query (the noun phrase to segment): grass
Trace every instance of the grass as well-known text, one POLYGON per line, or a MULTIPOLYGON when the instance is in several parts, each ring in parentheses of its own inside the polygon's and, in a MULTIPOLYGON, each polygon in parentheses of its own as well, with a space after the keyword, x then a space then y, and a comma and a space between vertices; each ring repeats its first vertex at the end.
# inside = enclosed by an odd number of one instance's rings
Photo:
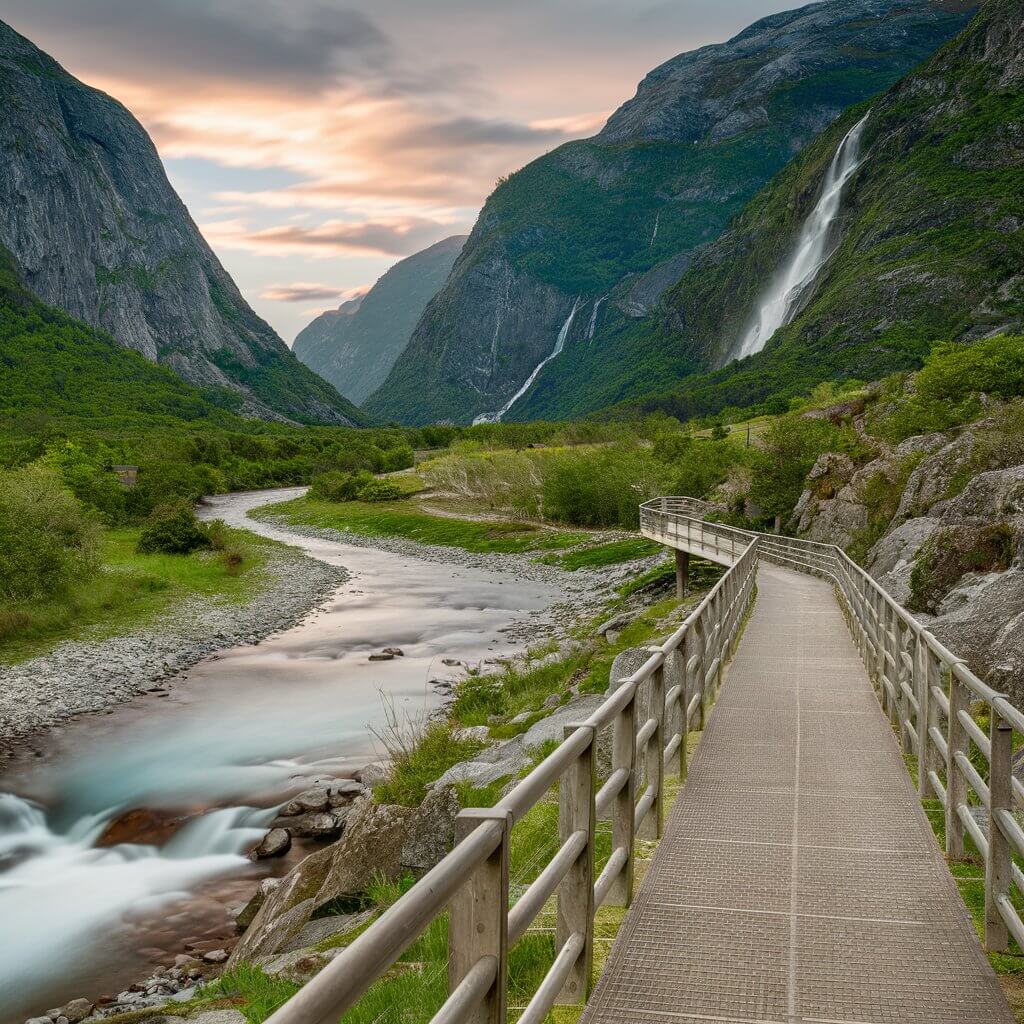
POLYGON ((96 639, 123 634, 150 623, 177 602, 193 596, 210 597, 241 603, 252 597, 263 581, 262 569, 275 543, 242 530, 228 530, 231 551, 242 555, 242 563, 228 562, 223 552, 201 551, 186 556, 136 553, 139 529, 105 530, 102 543, 102 569, 98 576, 71 588, 65 595, 37 602, 0 606, 0 663, 13 663, 44 653, 63 640, 96 639))
POLYGON ((598 568, 642 558, 650 557, 660 553, 662 549, 660 545, 641 537, 636 537, 578 549, 561 554, 548 555, 540 559, 543 563, 554 565, 572 571, 582 568, 598 568))
POLYGON ((580 544, 586 537, 578 533, 544 530, 533 525, 510 522, 466 520, 430 515, 402 501, 375 503, 354 502, 334 503, 302 498, 291 501, 262 507, 259 515, 279 517, 288 523, 347 531, 366 536, 396 536, 426 544, 457 547, 476 553, 520 553, 536 550, 566 548, 580 544))

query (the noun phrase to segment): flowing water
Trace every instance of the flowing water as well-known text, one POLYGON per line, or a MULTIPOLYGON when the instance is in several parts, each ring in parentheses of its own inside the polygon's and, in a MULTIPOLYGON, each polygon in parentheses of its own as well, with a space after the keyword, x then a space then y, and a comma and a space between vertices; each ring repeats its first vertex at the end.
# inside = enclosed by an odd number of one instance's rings
POLYGON ((247 509, 302 493, 294 490, 218 497, 204 513, 302 547, 309 555, 346 568, 351 576, 322 607, 296 626, 253 646, 238 647, 208 658, 168 684, 169 696, 146 695, 107 713, 76 718, 15 758, 0 782, 0 844, 0 1023, 11 1024, 79 995, 113 994, 191 943, 195 949, 212 948, 232 933, 228 908, 244 901, 258 876, 285 871, 290 861, 254 866, 246 857, 282 801, 317 775, 344 775, 380 755, 371 730, 384 724, 386 701, 403 717, 415 717, 437 706, 442 698, 431 681, 453 674, 445 659, 473 664, 523 649, 522 635, 563 595, 557 588, 489 571, 322 540, 306 539, 245 518, 247 509), (368 655, 386 646, 402 647, 405 657, 370 663, 368 655))
POLYGON ((759 309, 732 358, 739 359, 761 351, 776 331, 792 320, 801 307, 808 288, 834 253, 834 249, 828 249, 834 223, 839 213, 843 189, 860 165, 859 158, 861 136, 870 111, 843 138, 828 168, 819 200, 805 222, 792 257, 776 276, 760 303, 759 309))
POLYGON ((577 297, 566 320, 560 329, 553 349, 544 359, 540 361, 517 392, 510 398, 500 410, 495 413, 487 413, 479 415, 473 420, 473 425, 500 422, 504 416, 533 383, 545 365, 559 355, 563 350, 570 329, 579 307, 581 299, 577 297))

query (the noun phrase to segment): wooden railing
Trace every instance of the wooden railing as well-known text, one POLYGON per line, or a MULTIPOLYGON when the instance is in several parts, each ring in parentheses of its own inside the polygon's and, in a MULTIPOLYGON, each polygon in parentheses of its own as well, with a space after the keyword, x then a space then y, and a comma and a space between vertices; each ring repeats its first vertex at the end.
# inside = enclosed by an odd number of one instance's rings
POLYGON ((671 636, 629 678, 613 681, 609 696, 587 720, 566 727, 563 742, 493 807, 464 810, 457 816, 455 848, 299 992, 269 1018, 268 1024, 334 1024, 382 976, 437 916, 449 912, 448 999, 433 1018, 433 1024, 506 1024, 508 951, 523 936, 552 897, 558 897, 554 962, 519 1018, 520 1024, 539 1024, 554 1005, 584 1002, 590 984, 595 914, 600 905, 629 906, 633 893, 634 840, 662 834, 665 767, 685 777, 688 733, 704 726, 755 591, 758 539, 748 535, 741 547, 732 528, 705 524, 707 541, 729 547, 731 567, 671 636), (509 860, 511 838, 517 823, 557 785, 559 789, 559 849, 513 905, 510 899, 509 860), (610 819, 612 852, 601 872, 595 871, 595 824, 610 819), (610 769, 599 788, 596 781, 598 736, 604 729, 612 732, 610 769))
MULTIPOLYGON (((985 947, 991 951, 1006 951, 1010 936, 1024 950, 1024 926, 1010 895, 1013 887, 1024 896, 1024 874, 1013 857, 1024 858, 1024 832, 1015 812, 1024 809, 1024 785, 1013 775, 1013 734, 1024 735, 1024 716, 1007 697, 986 684, 837 546, 744 530, 732 530, 734 548, 757 537, 759 558, 830 580, 837 589, 852 634, 904 751, 917 757, 920 798, 937 800, 944 806, 946 853, 953 859, 965 857, 965 837, 969 837, 985 862, 985 947)), ((700 530, 712 525, 701 522, 711 506, 689 497, 658 498, 641 506, 641 528, 646 536, 667 543, 699 543, 700 530)))

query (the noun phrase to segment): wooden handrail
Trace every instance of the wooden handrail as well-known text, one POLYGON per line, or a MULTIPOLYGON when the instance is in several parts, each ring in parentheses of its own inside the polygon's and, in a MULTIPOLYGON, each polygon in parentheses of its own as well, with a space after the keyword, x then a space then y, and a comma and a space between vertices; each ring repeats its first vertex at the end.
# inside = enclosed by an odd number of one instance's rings
MULTIPOLYGON (((1024 836, 1012 813, 1024 808, 1024 786, 1012 773, 1012 733, 1024 734, 1024 714, 1003 694, 990 687, 838 546, 713 524, 716 533, 759 539, 758 558, 831 579, 843 606, 847 622, 883 707, 888 713, 905 753, 917 755, 920 798, 940 800, 946 813, 946 852, 952 859, 965 856, 964 838, 969 835, 985 859, 986 949, 1006 951, 1009 937, 1024 938, 1024 925, 1007 893, 1012 883, 1024 894, 1024 874, 1010 861, 1010 847, 1019 850, 1024 836), (982 704, 989 720, 988 737, 976 719, 972 705, 982 704), (971 756, 974 750, 988 768, 979 771, 971 756), (981 808, 987 809, 987 826, 974 813, 981 808)), ((641 531, 648 537, 668 543, 684 534, 692 538, 694 522, 701 521, 701 538, 707 537, 709 503, 686 497, 662 497, 641 505, 641 531)))
POLYGON ((661 834, 666 763, 685 773, 687 736, 692 728, 702 728, 722 681, 722 669, 735 649, 743 619, 755 593, 758 539, 743 532, 701 523, 702 537, 733 564, 674 632, 628 679, 611 681, 616 687, 586 721, 568 727, 564 741, 492 808, 463 810, 457 818, 455 848, 312 980, 269 1018, 267 1024, 335 1024, 390 967, 434 919, 450 907, 449 997, 432 1024, 506 1024, 508 948, 520 938, 554 892, 558 902, 555 960, 520 1020, 541 1021, 554 1004, 583 1002, 589 993, 595 913, 602 902, 628 907, 633 897, 634 838, 661 834), (508 872, 509 850, 514 826, 558 784, 561 845, 511 910, 508 872), (599 874, 595 869, 595 823, 599 813, 611 817, 613 853, 599 874), (613 729, 611 775, 597 792, 594 767, 598 734, 613 729), (666 689, 684 721, 667 737, 666 689), (683 680, 666 687, 667 658, 677 651, 683 680), (638 732, 637 709, 644 691, 648 716, 638 732))

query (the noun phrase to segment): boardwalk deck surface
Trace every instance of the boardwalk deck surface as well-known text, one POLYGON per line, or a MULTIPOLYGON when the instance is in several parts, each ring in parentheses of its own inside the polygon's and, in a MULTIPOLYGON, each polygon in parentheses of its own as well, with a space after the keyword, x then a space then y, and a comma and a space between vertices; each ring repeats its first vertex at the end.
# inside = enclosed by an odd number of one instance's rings
POLYGON ((908 774, 829 586, 813 578, 761 563, 756 607, 651 865, 582 1019, 589 1024, 765 1024, 895 1024, 1010 1024, 1014 1021, 931 833, 908 774))

